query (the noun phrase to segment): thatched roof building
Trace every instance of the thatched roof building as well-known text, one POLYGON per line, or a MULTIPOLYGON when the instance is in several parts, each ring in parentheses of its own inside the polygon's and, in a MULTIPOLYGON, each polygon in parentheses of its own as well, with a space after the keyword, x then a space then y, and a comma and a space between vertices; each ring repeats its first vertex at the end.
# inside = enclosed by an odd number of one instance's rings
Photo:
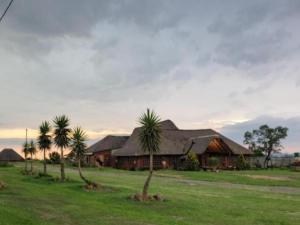
MULTIPOLYGON (((240 155, 248 156, 253 154, 250 150, 230 139, 211 129, 185 130, 179 129, 171 120, 161 121, 161 130, 162 128, 161 138, 160 151, 154 155, 154 168, 177 168, 183 156, 185 157, 190 151, 194 152, 197 156, 200 163, 200 167, 205 168, 208 166, 211 157, 217 157, 219 160, 219 168, 230 168, 235 167, 236 158, 240 155)), ((146 153, 142 150, 139 139, 139 135, 141 128, 135 128, 132 134, 122 148, 112 151, 112 155, 115 160, 112 165, 118 168, 131 169, 146 169, 149 165, 148 153, 146 153)))
POLYGON ((97 152, 122 148, 125 143, 128 140, 129 136, 119 136, 109 135, 92 145, 87 149, 89 153, 90 152, 95 153, 97 152))
POLYGON ((13 149, 7 148, 5 149, 3 149, 0 153, 0 161, 15 162, 20 161, 24 161, 24 158, 15 151, 13 149))
MULTIPOLYGON (((184 130, 178 129, 176 125, 170 120, 165 121, 161 122, 162 136, 160 147, 160 152, 155 155, 181 155, 186 153, 192 141, 194 144, 192 148, 198 155, 204 153, 211 142, 216 139, 219 141, 215 142, 221 144, 223 143, 223 147, 229 148, 233 154, 241 154, 248 155, 253 153, 248 149, 228 138, 211 129, 188 130, 184 130)), ((139 142, 139 138, 140 128, 135 128, 132 134, 126 143, 123 147, 117 150, 113 151, 113 156, 137 156, 148 155, 148 153, 143 152, 139 142)))
POLYGON ((130 136, 120 136, 108 135, 99 141, 89 147, 86 156, 87 154, 87 162, 94 165, 99 166, 111 166, 112 162, 111 154, 112 150, 118 149, 124 146, 129 137, 130 136))

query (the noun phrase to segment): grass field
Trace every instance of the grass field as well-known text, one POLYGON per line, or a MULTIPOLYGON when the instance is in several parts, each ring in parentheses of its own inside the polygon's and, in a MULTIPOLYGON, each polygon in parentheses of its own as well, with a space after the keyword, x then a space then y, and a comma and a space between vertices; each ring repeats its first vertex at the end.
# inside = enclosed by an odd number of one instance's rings
MULTIPOLYGON (((80 224, 91 225, 95 224, 124 225, 178 224, 231 225, 272 225, 300 224, 300 173, 283 170, 228 172, 215 173, 209 172, 198 172, 156 171, 150 188, 151 194, 159 193, 168 200, 164 202, 137 202, 127 199, 129 195, 139 192, 142 188, 146 173, 111 169, 100 169, 92 168, 84 169, 85 176, 105 186, 104 190, 86 192, 82 187, 82 183, 78 176, 76 169, 70 168, 66 171, 70 181, 63 183, 50 181, 45 178, 38 179, 20 174, 22 164, 18 164, 14 167, 0 167, 0 179, 8 186, 0 192, 0 225, 19 224, 25 225, 30 224, 66 224, 75 225, 80 224)), ((55 176, 59 176, 59 167, 51 166, 48 171, 55 176)), ((36 169, 41 165, 35 164, 36 169)))

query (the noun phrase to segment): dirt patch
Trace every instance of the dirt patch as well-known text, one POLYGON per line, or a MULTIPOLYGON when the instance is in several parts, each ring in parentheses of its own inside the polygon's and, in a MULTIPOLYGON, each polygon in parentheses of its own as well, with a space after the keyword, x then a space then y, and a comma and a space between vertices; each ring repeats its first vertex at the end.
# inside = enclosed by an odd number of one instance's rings
POLYGON ((145 198, 147 199, 143 199, 143 196, 140 194, 134 194, 134 195, 127 197, 131 200, 143 202, 141 201, 166 201, 166 199, 159 195, 158 194, 154 195, 149 195, 145 198))
POLYGON ((0 190, 5 188, 5 187, 4 183, 0 181, 0 190))
POLYGON ((259 175, 258 175, 245 175, 248 177, 255 179, 273 180, 278 181, 288 181, 292 180, 292 179, 288 177, 276 176, 259 175))
POLYGON ((92 190, 96 190, 101 188, 101 186, 93 182, 91 182, 89 183, 84 185, 85 190, 89 191, 92 190))
POLYGON ((182 175, 170 174, 155 173, 155 176, 161 177, 176 178, 178 179, 182 178, 182 175))

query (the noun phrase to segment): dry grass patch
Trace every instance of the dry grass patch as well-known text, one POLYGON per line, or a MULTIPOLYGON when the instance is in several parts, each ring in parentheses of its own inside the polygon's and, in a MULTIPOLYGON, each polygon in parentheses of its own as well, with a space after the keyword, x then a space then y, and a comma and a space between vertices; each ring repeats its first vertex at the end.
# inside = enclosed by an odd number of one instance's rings
POLYGON ((245 176, 255 179, 273 180, 278 181, 288 181, 293 180, 289 177, 283 176, 276 176, 260 175, 245 175, 245 176))
POLYGON ((0 190, 4 189, 5 187, 4 183, 0 181, 0 190))
POLYGON ((175 178, 180 179, 184 177, 182 175, 170 174, 156 173, 153 175, 160 177, 175 178))

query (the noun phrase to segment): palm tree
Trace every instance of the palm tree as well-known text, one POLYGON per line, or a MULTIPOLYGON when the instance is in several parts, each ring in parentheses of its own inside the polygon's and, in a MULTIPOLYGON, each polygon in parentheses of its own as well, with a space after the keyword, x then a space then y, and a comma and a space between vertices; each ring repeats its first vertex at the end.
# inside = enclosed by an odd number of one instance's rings
POLYGON ((153 172, 153 154, 159 152, 160 148, 161 136, 160 119, 158 115, 153 111, 148 110, 147 108, 147 112, 142 115, 139 120, 139 123, 142 125, 141 130, 139 134, 139 139, 141 146, 144 151, 145 152, 149 153, 149 174, 145 182, 143 189, 142 198, 143 200, 147 200, 148 196, 148 191, 153 172))
POLYGON ((86 133, 79 127, 74 128, 72 133, 71 140, 71 145, 70 143, 71 149, 71 155, 72 153, 75 157, 78 163, 78 169, 80 177, 87 185, 95 185, 94 183, 86 179, 83 175, 81 169, 81 161, 83 158, 86 151, 87 146, 86 144, 87 138, 86 133))
POLYGON ((31 157, 30 163, 31 161, 31 167, 30 171, 32 174, 33 170, 33 156, 36 152, 37 151, 36 146, 33 140, 32 139, 29 145, 28 150, 28 151, 31 157))
POLYGON ((49 135, 50 130, 51 132, 51 127, 49 122, 47 121, 43 121, 39 128, 38 144, 41 151, 43 151, 43 158, 44 170, 44 174, 47 174, 46 157, 46 151, 51 149, 51 143, 52 143, 51 139, 51 135, 49 135))
POLYGON ((54 122, 54 129, 55 127, 54 134, 54 142, 57 147, 61 149, 61 157, 60 161, 61 167, 61 180, 63 181, 65 180, 64 161, 64 152, 63 150, 69 146, 70 139, 69 135, 71 131, 71 130, 69 127, 69 119, 67 116, 63 115, 61 116, 56 116, 53 122, 54 122))
POLYGON ((25 160, 25 169, 24 167, 26 174, 28 172, 28 168, 27 157, 29 153, 29 145, 26 141, 23 145, 23 149, 22 150, 24 154, 25 160))

